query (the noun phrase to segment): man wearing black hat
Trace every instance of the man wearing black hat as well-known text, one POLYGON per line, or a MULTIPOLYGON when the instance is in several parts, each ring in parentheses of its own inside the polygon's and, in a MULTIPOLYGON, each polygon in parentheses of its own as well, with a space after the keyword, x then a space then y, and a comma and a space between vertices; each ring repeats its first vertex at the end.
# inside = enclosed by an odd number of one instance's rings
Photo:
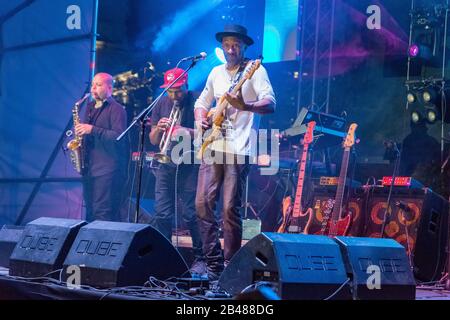
MULTIPOLYGON (((195 259, 191 267, 191 273, 202 274, 206 272, 201 240, 199 232, 195 210, 195 199, 198 171, 198 164, 194 164, 187 153, 182 155, 176 154, 174 159, 171 152, 176 143, 172 141, 166 155, 170 158, 168 163, 160 163, 158 168, 154 171, 155 175, 155 214, 152 224, 159 231, 171 242, 172 236, 172 227, 175 214, 179 212, 190 232, 195 259), (185 159, 188 163, 178 162, 185 159), (180 199, 180 208, 176 199, 180 199)), ((176 68, 164 72, 164 83, 160 88, 167 88, 173 81, 177 80, 157 104, 151 114, 151 131, 149 137, 152 145, 159 145, 165 131, 166 133, 165 140, 169 137, 168 129, 172 121, 177 120, 171 138, 181 137, 190 141, 193 134, 194 123, 193 106, 199 94, 188 90, 188 74, 183 74, 184 70, 176 68), (171 110, 178 107, 181 114, 178 119, 170 118, 171 110)))
POLYGON ((223 32, 216 33, 216 39, 221 42, 227 64, 215 67, 210 73, 205 87, 195 104, 195 116, 197 129, 201 131, 208 128, 207 114, 213 104, 223 96, 228 103, 225 113, 225 118, 222 125, 226 136, 213 142, 209 147, 215 159, 219 160, 212 163, 205 161, 200 165, 196 198, 196 207, 203 244, 203 248, 207 261, 208 277, 212 280, 216 280, 227 263, 240 248, 242 239, 242 222, 239 210, 247 176, 250 168, 250 162, 254 161, 256 148, 255 141, 251 137, 252 132, 256 134, 259 126, 260 115, 275 112, 275 97, 265 68, 261 66, 255 71, 252 77, 245 82, 241 89, 236 95, 229 92, 230 88, 241 80, 249 61, 244 56, 246 48, 254 43, 252 38, 248 36, 246 28, 239 25, 226 25, 223 32), (218 238, 219 224, 214 215, 217 199, 223 186, 223 223, 224 245, 223 252, 218 238))

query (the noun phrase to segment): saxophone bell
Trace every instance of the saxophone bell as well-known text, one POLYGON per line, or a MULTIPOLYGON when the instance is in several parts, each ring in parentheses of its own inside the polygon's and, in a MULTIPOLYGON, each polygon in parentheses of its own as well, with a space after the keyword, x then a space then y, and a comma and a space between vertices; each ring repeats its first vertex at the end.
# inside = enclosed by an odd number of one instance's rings
POLYGON ((72 140, 67 143, 67 147, 68 149, 73 151, 79 148, 81 145, 80 141, 76 139, 74 139, 72 140))

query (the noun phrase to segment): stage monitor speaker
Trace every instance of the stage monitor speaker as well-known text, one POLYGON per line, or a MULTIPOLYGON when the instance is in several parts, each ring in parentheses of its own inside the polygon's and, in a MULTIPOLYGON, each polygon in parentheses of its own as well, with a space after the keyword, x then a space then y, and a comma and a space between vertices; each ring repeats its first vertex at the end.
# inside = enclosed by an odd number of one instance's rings
POLYGON ((42 217, 28 223, 25 227, 21 236, 10 257, 10 275, 25 277, 41 277, 45 276, 52 277, 59 277, 59 273, 53 272, 61 269, 65 258, 79 230, 87 222, 79 220, 56 218, 42 217))
POLYGON ((330 237, 298 234, 287 234, 264 232, 252 239, 237 252, 223 272, 219 280, 219 286, 232 295, 237 295, 250 286, 263 282, 269 282, 281 299, 325 299, 331 297, 335 299, 351 299, 350 287, 344 284, 348 281, 345 267, 341 255, 339 246, 330 237))
POLYGON ((137 285, 142 286, 152 276, 160 280, 165 280, 172 277, 190 276, 188 268, 182 257, 172 244, 157 230, 148 225, 140 224, 103 221, 95 221, 81 228, 64 262, 64 270, 63 277, 67 280, 70 275, 68 267, 75 265, 80 267, 80 280, 82 285, 88 285, 103 288, 137 285))
MULTIPOLYGON (((394 239, 405 247, 414 268, 415 277, 419 280, 428 282, 440 279, 445 265, 448 234, 448 214, 449 206, 448 201, 427 188, 419 189, 411 189, 398 187, 393 189, 391 197, 391 213, 387 217, 385 228, 385 237, 394 239), (407 206, 407 210, 399 210, 398 202, 407 206)), ((368 213, 363 236, 375 238, 380 237, 384 213, 386 211, 389 188, 375 188, 371 193, 368 204, 368 213)))
POLYGON ((366 300, 372 299, 379 300, 415 300, 415 295, 416 285, 411 267, 404 247, 394 240, 390 239, 383 239, 348 237, 336 237, 335 241, 341 246, 341 250, 348 274, 352 275, 353 299, 366 300))
POLYGON ((4 225, 0 231, 0 266, 2 267, 9 268, 10 257, 17 243, 22 235, 24 227, 22 226, 8 225, 4 225))

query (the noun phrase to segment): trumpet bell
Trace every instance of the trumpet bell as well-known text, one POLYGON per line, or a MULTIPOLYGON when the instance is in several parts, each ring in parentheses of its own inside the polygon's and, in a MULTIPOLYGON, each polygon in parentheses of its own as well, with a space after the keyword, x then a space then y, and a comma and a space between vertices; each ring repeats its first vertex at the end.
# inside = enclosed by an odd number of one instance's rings
POLYGON ((171 161, 170 157, 163 153, 157 153, 155 154, 154 155, 154 159, 160 163, 165 164, 169 163, 171 161))

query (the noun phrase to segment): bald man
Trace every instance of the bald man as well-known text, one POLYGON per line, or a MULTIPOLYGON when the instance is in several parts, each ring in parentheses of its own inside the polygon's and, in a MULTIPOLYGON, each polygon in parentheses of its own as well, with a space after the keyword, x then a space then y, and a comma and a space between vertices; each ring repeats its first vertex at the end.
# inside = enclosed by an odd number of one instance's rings
POLYGON ((99 73, 94 76, 91 88, 91 93, 93 101, 87 104, 83 120, 75 128, 76 134, 83 136, 85 167, 83 175, 83 191, 86 208, 86 221, 101 220, 120 221, 120 211, 124 197, 123 196, 125 181, 125 165, 127 156, 124 141, 117 142, 116 138, 125 130, 127 121, 125 108, 112 98, 113 80, 112 76, 106 73, 99 73))

